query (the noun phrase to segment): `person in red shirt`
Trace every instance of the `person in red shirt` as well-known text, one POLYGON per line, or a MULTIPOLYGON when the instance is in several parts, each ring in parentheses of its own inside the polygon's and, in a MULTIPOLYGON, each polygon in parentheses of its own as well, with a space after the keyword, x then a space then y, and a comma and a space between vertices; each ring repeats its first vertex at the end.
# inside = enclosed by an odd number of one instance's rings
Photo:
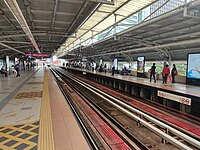
POLYGON ((162 73, 163 77, 163 84, 167 84, 167 78, 170 73, 169 65, 167 63, 166 65, 163 69, 162 73))

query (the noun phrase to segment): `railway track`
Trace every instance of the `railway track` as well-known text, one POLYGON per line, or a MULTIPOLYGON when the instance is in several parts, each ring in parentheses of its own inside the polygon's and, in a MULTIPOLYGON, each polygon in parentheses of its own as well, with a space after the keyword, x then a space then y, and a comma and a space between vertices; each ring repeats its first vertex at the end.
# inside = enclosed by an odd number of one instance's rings
POLYGON ((151 116, 139 110, 108 94, 80 80, 69 74, 65 74, 61 69, 55 71, 61 79, 63 86, 71 88, 78 92, 81 97, 87 101, 86 103, 90 105, 95 111, 100 113, 104 115, 103 119, 107 122, 111 121, 110 122, 110 126, 113 127, 116 132, 120 130, 121 136, 122 139, 132 146, 130 141, 134 141, 139 148, 142 149, 188 149, 186 150, 195 149, 200 149, 200 142, 194 138, 189 136, 151 116), (143 144, 143 148, 139 147, 143 144))
MULTIPOLYGON (((129 141, 129 145, 131 146, 127 146, 122 144, 121 145, 122 141, 121 142, 117 136, 117 139, 115 133, 112 133, 112 131, 109 131, 109 129, 105 127, 101 129, 107 129, 105 130, 109 133, 102 133, 98 134, 99 131, 96 131, 94 128, 98 128, 98 124, 96 127, 95 126, 94 124, 97 124, 102 121, 96 118, 98 118, 99 117, 94 114, 95 113, 91 114, 96 117, 92 117, 93 120, 97 122, 97 123, 91 123, 93 121, 87 121, 89 120, 87 116, 87 115, 90 116, 92 115, 87 112, 81 112, 82 107, 84 110, 85 108, 88 110, 90 109, 86 106, 84 106, 83 101, 87 101, 88 100, 81 96, 81 100, 82 104, 78 104, 73 100, 71 101, 72 98, 69 95, 73 93, 74 93, 73 86, 72 88, 67 85, 66 83, 72 82, 69 80, 62 80, 58 75, 54 73, 54 75, 61 88, 62 91, 71 107, 72 107, 73 112, 75 112, 78 121, 81 121, 80 124, 85 133, 92 148, 93 149, 118 149, 122 149, 126 150, 133 149, 139 150, 140 149, 148 149, 142 143, 138 143, 139 146, 140 144, 140 148, 133 142, 130 139, 129 141), (117 141, 117 145, 116 143, 117 141)), ((103 118, 108 122, 109 122, 98 110, 93 107, 94 110, 103 118)), ((116 129, 118 128, 110 122, 110 126, 111 126, 116 129)), ((104 126, 102 122, 99 126, 104 126)), ((123 138, 126 138, 126 141, 129 139, 124 136, 123 138)), ((122 134, 124 133, 120 133, 120 130, 118 130, 118 133, 122 134)), ((78 91, 75 92, 79 94, 81 93, 76 92, 78 91)), ((92 107, 91 103, 90 106, 91 107, 92 107)), ((136 141, 135 141, 136 143, 138 142, 136 141)))

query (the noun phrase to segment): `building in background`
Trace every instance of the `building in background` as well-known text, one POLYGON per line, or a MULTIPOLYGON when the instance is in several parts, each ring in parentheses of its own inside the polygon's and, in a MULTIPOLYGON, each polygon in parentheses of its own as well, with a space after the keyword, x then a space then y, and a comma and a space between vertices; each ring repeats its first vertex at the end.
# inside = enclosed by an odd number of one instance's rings
POLYGON ((145 19, 146 20, 148 20, 163 14, 168 12, 184 4, 185 0, 158 0, 158 1, 146 8, 136 13, 122 21, 116 26, 116 30, 115 31, 115 27, 111 27, 105 31, 96 36, 96 39, 92 39, 96 41, 101 40, 114 34, 122 31, 129 28, 130 27, 134 26, 140 23, 145 19))
POLYGON ((139 23, 147 17, 149 18, 147 19, 151 19, 158 16, 168 12, 182 5, 183 5, 185 0, 160 0, 156 2, 150 6, 146 8, 138 13, 139 14, 138 19, 139 17, 139 23), (165 3, 167 4, 164 4, 165 3), (162 8, 159 8, 160 7, 162 8))
POLYGON ((158 16, 168 12, 182 5, 183 5, 185 0, 159 0, 150 6, 142 10, 137 13, 126 19, 120 23, 119 24, 117 28, 117 31, 124 31, 122 30, 126 29, 131 26, 137 25, 137 24, 142 22, 143 20, 147 18, 147 19, 151 19, 158 16), (160 7, 162 8, 159 8, 160 7))

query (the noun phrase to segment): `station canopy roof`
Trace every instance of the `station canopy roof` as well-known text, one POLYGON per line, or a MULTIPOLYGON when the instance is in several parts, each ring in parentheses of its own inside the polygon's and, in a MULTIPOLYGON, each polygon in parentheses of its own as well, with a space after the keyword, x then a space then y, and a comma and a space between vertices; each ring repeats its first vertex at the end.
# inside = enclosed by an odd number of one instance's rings
POLYGON ((0 58, 4 58, 6 55, 13 57, 18 54, 23 55, 27 53, 40 53, 51 54, 58 50, 71 46, 81 39, 82 40, 86 39, 99 32, 113 25, 115 21, 119 21, 137 11, 149 5, 158 0, 88 0, 0 0, 0 58), (116 20, 115 19, 114 15, 117 15, 116 20))
POLYGON ((81 42, 79 41, 84 41, 107 29, 107 28, 111 27, 122 20, 132 15, 142 9, 152 4, 152 3, 158 1, 156 0, 116 0, 114 5, 103 4, 99 6, 95 12, 88 18, 86 22, 81 25, 77 30, 73 38, 73 36, 67 39, 66 40, 62 45, 58 51, 57 55, 64 51, 70 51, 74 46, 79 44, 81 42))
POLYGON ((108 37, 103 40, 97 42, 92 45, 84 46, 80 46, 71 50, 69 53, 79 55, 85 58, 96 59, 104 59, 111 60, 116 57, 125 57, 129 60, 137 60, 137 56, 145 56, 146 60, 161 60, 159 61, 168 60, 187 60, 187 54, 190 53, 200 52, 200 0, 196 0, 181 6, 174 10, 167 13, 141 23, 119 33, 117 33, 112 36, 108 37))
POLYGON ((0 0, 0 58, 5 58, 5 55, 11 56, 15 56, 18 54, 22 55, 28 53, 42 53, 51 54, 72 34, 76 31, 76 30, 84 21, 97 7, 100 3, 90 0, 0 0))

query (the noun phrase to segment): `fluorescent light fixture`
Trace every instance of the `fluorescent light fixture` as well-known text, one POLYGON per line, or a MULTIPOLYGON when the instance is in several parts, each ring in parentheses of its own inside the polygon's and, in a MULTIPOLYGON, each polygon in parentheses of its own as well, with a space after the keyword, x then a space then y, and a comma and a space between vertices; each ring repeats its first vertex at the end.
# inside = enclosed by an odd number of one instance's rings
POLYGON ((23 30, 24 31, 31 42, 33 46, 34 46, 38 53, 41 53, 35 40, 26 21, 19 6, 16 1, 17 0, 4 0, 4 1, 14 16, 20 25, 23 30))

